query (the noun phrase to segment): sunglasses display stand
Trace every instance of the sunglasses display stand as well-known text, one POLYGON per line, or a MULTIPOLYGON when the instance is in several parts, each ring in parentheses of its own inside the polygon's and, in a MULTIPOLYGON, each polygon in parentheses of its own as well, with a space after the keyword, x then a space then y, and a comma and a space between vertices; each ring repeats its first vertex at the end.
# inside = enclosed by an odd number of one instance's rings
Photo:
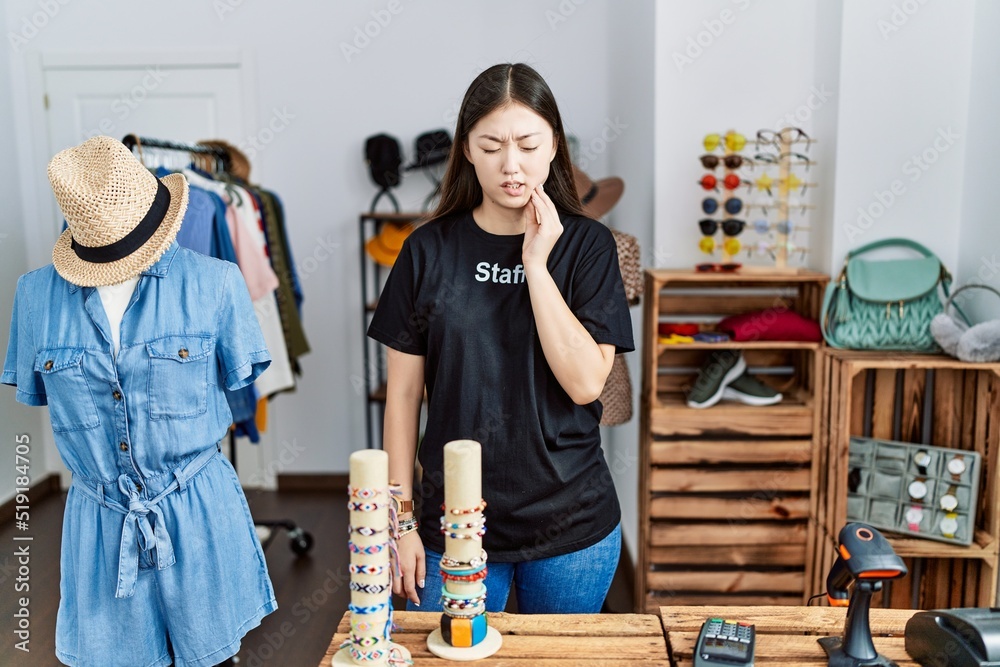
MULTIPOLYGON (((772 144, 777 150, 779 174, 777 182, 779 183, 777 208, 779 221, 788 221, 790 212, 789 197, 791 189, 788 185, 791 174, 792 149, 795 144, 803 143, 807 145, 816 141, 806 137, 794 128, 784 128, 774 133, 775 139, 772 144)), ((775 264, 769 270, 794 273, 799 270, 795 267, 789 267, 788 261, 791 233, 784 233, 779 229, 777 233, 773 253, 775 264)))
MULTIPOLYGON (((724 168, 722 178, 718 179, 712 174, 706 174, 699 183, 706 190, 716 189, 721 185, 724 191, 734 191, 745 180, 738 174, 744 160, 740 153, 746 145, 746 137, 730 129, 724 135, 712 134, 705 137, 704 148, 709 153, 700 159, 704 167, 713 171, 718 167, 724 168), (722 149, 723 153, 720 157, 713 153, 718 149, 722 149)), ((724 242, 718 246, 722 252, 722 259, 719 265, 710 264, 703 266, 738 267, 734 260, 740 249, 739 241, 735 238, 741 232, 745 223, 739 222, 741 228, 734 234, 725 232, 727 222, 735 219, 737 212, 730 211, 727 203, 732 200, 724 194, 722 208, 717 210, 722 215, 721 220, 712 222, 712 230, 705 229, 704 220, 700 222, 703 237, 700 246, 702 251, 712 255, 716 248, 715 236, 719 231, 723 231, 724 242), (735 252, 728 251, 735 244, 735 252)), ((705 208, 703 203, 703 210, 708 214, 715 212, 705 208)))

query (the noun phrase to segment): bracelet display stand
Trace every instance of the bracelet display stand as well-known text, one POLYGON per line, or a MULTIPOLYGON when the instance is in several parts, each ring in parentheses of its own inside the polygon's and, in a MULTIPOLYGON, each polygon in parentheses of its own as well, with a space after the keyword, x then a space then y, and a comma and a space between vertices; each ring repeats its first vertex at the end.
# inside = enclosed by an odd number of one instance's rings
POLYGON ((486 586, 486 555, 482 548, 482 536, 485 532, 485 519, 483 515, 481 445, 473 440, 458 440, 447 443, 444 448, 445 500, 441 531, 445 534, 445 553, 442 559, 442 600, 446 606, 441 618, 441 626, 428 636, 427 643, 429 651, 440 658, 456 661, 471 661, 489 657, 501 649, 502 637, 496 629, 489 626, 485 612, 486 586))
POLYGON ((412 663, 408 649, 391 641, 391 634, 393 629, 391 591, 392 572, 389 551, 394 548, 394 522, 390 516, 390 500, 388 476, 388 456, 385 451, 368 449, 354 452, 350 457, 350 485, 348 489, 350 569, 351 610, 351 630, 348 639, 333 657, 332 665, 394 667, 412 663))

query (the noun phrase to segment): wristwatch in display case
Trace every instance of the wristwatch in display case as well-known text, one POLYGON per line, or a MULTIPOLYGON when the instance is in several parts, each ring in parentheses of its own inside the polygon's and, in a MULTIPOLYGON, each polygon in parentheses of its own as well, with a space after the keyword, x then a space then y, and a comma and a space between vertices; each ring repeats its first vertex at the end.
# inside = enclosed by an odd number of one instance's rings
POLYGON ((940 498, 939 501, 940 507, 946 512, 954 512, 957 508, 959 504, 957 497, 957 488, 955 484, 952 484, 940 498))
POLYGON ((914 456, 914 463, 916 466, 920 475, 926 476, 928 473, 928 466, 932 459, 929 453, 925 450, 919 450, 914 456))
POLYGON ((924 516, 924 510, 919 506, 914 505, 909 507, 906 512, 905 517, 909 530, 916 532, 920 532, 920 525, 924 516))
POLYGON ((928 489, 925 478, 917 478, 910 483, 907 488, 909 496, 914 502, 922 502, 927 495, 928 489))
POLYGON ((947 462, 947 470, 955 481, 960 481, 962 475, 967 469, 967 465, 962 454, 956 454, 947 462))
POLYGON ((947 538, 954 539, 959 526, 957 513, 949 512, 940 520, 939 527, 942 535, 947 538))

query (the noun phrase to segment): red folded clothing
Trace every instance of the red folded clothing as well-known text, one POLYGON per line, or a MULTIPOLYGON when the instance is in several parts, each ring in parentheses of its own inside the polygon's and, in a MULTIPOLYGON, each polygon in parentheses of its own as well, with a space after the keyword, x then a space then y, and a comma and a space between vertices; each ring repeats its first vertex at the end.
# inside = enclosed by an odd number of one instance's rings
POLYGON ((790 310, 765 309, 728 317, 720 321, 716 326, 716 330, 729 334, 734 341, 793 341, 816 342, 822 341, 822 333, 818 322, 790 310))
POLYGON ((700 326, 696 323, 678 323, 662 322, 658 324, 658 334, 662 336, 667 336, 674 334, 688 336, 692 336, 700 331, 700 326))

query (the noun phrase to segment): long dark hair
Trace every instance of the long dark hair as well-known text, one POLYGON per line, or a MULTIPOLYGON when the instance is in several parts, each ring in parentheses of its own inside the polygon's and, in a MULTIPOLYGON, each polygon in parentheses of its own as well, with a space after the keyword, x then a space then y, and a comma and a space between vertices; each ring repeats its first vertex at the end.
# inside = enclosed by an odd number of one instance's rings
POLYGON ((515 101, 543 117, 552 127, 557 147, 556 155, 550 166, 550 173, 544 184, 546 193, 552 200, 558 210, 566 214, 583 215, 581 203, 575 187, 570 156, 561 119, 554 96, 543 78, 531 67, 523 63, 513 64, 497 64, 482 72, 472 83, 465 94, 457 120, 455 136, 442 182, 440 202, 430 219, 436 219, 453 213, 473 210, 482 202, 483 192, 473 166, 465 157, 464 150, 469 133, 478 121, 499 107, 515 101))

